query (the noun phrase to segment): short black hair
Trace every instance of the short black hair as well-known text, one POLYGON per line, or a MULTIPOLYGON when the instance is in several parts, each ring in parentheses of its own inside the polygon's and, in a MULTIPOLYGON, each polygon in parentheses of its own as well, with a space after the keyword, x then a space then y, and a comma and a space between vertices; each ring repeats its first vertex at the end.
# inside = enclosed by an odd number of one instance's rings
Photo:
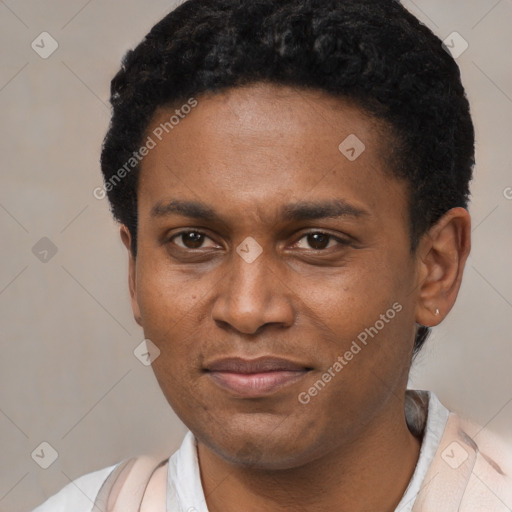
MULTIPOLYGON (((101 167, 112 211, 116 220, 126 225, 132 236, 132 255, 137 253, 137 191, 139 164, 133 161, 133 154, 142 145, 147 129, 158 107, 178 106, 203 93, 216 92, 261 82, 322 91, 350 101, 388 126, 392 173, 408 183, 411 249, 414 253, 421 236, 444 214, 453 207, 467 207, 474 162, 474 131, 469 105, 461 80, 459 68, 438 37, 395 0, 187 0, 155 25, 139 45, 124 56, 121 68, 111 82, 112 120, 102 148, 101 167), (125 165, 132 158, 133 170, 125 165)), ((417 332, 414 350, 418 352, 431 331, 421 325, 417 332)))

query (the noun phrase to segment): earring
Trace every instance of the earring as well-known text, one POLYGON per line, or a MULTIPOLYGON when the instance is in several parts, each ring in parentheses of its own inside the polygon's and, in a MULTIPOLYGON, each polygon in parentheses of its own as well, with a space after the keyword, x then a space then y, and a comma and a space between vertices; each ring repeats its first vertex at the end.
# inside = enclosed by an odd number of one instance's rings
POLYGON ((440 313, 439 309, 437 308, 436 307, 435 314, 437 317, 440 313))

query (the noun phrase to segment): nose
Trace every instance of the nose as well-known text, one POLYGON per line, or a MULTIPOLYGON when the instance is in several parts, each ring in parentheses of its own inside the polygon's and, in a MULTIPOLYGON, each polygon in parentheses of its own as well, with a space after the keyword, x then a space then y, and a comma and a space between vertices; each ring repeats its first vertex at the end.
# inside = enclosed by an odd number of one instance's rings
POLYGON ((292 304, 292 290, 286 286, 284 278, 278 275, 279 270, 271 265, 264 252, 254 261, 249 263, 234 252, 226 278, 220 282, 212 312, 212 316, 216 323, 225 328, 229 327, 243 334, 255 334, 266 325, 271 324, 282 327, 288 327, 292 325, 294 320, 294 310, 292 304))

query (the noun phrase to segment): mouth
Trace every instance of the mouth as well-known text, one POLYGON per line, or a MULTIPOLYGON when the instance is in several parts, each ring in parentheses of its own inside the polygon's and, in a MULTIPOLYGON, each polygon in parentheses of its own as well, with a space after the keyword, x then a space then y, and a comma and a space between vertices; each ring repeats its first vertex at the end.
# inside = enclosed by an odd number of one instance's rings
POLYGON ((218 360, 206 366, 207 375, 221 388, 239 397, 248 398, 256 398, 272 394, 301 380, 312 368, 285 359, 270 357, 261 357, 256 359, 230 358, 218 360))

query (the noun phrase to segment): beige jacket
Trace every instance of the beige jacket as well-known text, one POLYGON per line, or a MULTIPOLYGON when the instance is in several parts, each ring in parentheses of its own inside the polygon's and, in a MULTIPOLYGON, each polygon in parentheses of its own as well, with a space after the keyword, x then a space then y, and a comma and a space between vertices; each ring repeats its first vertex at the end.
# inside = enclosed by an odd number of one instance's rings
POLYGON ((414 504, 413 512, 512 512, 512 449, 495 436, 474 424, 451 413, 438 449, 414 504))

